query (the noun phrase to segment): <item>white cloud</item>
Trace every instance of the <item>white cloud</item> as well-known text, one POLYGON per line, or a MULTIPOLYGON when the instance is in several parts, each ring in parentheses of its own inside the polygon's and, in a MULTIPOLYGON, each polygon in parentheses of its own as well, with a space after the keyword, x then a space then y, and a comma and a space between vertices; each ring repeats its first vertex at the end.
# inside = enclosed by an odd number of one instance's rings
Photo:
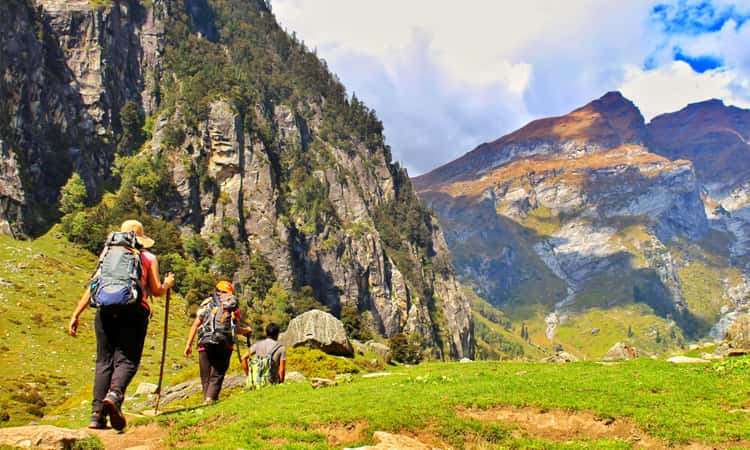
POLYGON ((675 61, 671 63, 652 70, 645 70, 632 66, 627 67, 624 81, 620 88, 624 95, 634 101, 639 107, 642 113, 648 120, 661 113, 677 111, 688 104, 712 98, 723 99, 725 103, 743 107, 750 107, 750 103, 733 93, 738 86, 748 86, 748 81, 740 76, 737 72, 725 69, 710 70, 700 74, 693 71, 687 63, 680 61, 675 61))
POLYGON ((563 114, 612 90, 622 88, 648 116, 677 109, 689 103, 716 96, 736 105, 745 105, 750 67, 750 53, 746 44, 750 39, 750 21, 740 28, 730 20, 720 32, 702 36, 666 35, 650 18, 651 7, 662 0, 638 0, 619 2, 599 0, 502 2, 494 0, 451 1, 443 0, 273 0, 273 10, 280 22, 324 58, 348 88, 378 112, 396 159, 402 160, 414 176, 457 157, 485 141, 492 140, 537 117, 563 114), (719 54, 727 64, 724 69, 695 75, 685 64, 672 63, 672 49, 676 44, 692 55, 719 54), (649 57, 657 68, 647 72, 642 68, 649 57))

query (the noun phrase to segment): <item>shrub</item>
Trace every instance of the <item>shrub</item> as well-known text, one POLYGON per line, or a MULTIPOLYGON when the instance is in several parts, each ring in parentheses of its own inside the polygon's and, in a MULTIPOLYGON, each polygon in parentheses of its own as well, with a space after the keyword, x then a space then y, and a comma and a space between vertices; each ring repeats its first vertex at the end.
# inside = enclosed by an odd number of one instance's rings
POLYGON ((215 263, 218 273, 227 278, 231 278, 238 268, 240 264, 240 260, 235 251, 226 248, 219 250, 215 257, 215 263))
POLYGON ((295 348, 287 348, 287 371, 297 371, 308 377, 323 377, 333 379, 337 374, 348 373, 359 373, 360 369, 355 363, 353 359, 349 358, 329 355, 318 349, 313 349, 305 347, 299 347, 295 348))
POLYGON ((418 364, 422 359, 421 346, 416 342, 410 342, 409 336, 403 333, 390 337, 389 346, 392 352, 392 359, 395 361, 406 364, 418 364))
POLYGON ((373 338, 369 325, 362 315, 353 306, 345 305, 341 311, 341 321, 343 322, 346 332, 349 337, 362 341, 366 341, 373 338))
POLYGON ((60 209, 63 214, 71 214, 80 211, 84 208, 87 197, 87 191, 82 179, 78 173, 74 172, 61 190, 60 209))

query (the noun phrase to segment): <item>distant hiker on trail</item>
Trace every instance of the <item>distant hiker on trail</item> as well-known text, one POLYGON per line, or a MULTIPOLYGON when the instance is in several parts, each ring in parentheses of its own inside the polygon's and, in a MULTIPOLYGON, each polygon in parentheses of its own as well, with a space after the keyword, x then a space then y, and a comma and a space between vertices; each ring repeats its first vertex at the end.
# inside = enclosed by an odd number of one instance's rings
POLYGON ((199 367, 203 390, 204 402, 208 403, 218 400, 226 371, 228 370, 233 349, 233 334, 248 334, 252 332, 252 328, 239 326, 240 320, 240 313, 232 284, 227 281, 219 281, 216 285, 214 294, 203 302, 197 312, 196 317, 189 332, 184 351, 186 358, 191 356, 194 337, 198 334, 199 367))
POLYGON ((242 363, 243 369, 248 377, 246 387, 257 389, 267 384, 276 384, 283 383, 285 379, 285 369, 286 351, 284 346, 277 342, 280 330, 280 327, 276 323, 271 323, 266 326, 265 332, 267 339, 254 343, 249 350, 242 358, 242 363), (248 365, 248 361, 253 354, 254 356, 248 365))
POLYGON ((135 220, 127 220, 122 223, 120 232, 113 232, 107 238, 94 274, 75 308, 68 326, 68 334, 74 337, 77 335, 79 317, 88 306, 97 308, 94 325, 97 344, 97 355, 91 417, 88 427, 94 429, 105 429, 108 415, 112 427, 119 431, 126 427, 126 419, 121 409, 126 389, 139 367, 150 315, 150 308, 147 302, 149 296, 162 296, 175 284, 174 275, 168 272, 161 283, 157 258, 146 250, 154 245, 154 241, 145 236, 142 224, 135 220))

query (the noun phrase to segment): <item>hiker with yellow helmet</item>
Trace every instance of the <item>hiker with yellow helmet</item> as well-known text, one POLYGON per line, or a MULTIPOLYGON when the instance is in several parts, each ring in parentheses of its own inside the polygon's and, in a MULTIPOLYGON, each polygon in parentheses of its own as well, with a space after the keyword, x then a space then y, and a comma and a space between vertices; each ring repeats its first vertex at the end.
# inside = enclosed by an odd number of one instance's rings
POLYGON ((233 349, 233 333, 242 334, 248 334, 252 332, 252 328, 240 326, 240 313, 232 284, 228 281, 221 280, 217 283, 213 295, 201 303, 188 335, 184 351, 184 356, 191 357, 193 341, 197 333, 198 339, 199 366, 203 392, 204 402, 209 403, 217 400, 222 387, 225 374, 228 369, 233 349))

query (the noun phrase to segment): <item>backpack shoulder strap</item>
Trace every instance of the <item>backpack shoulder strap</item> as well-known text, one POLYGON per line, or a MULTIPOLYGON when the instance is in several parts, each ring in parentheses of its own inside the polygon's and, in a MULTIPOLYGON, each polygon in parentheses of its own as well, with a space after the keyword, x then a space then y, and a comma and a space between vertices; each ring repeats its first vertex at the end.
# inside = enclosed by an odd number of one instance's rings
POLYGON ((267 355, 269 357, 267 358, 273 359, 273 355, 283 346, 278 342, 276 342, 276 344, 273 348, 271 352, 267 355))

